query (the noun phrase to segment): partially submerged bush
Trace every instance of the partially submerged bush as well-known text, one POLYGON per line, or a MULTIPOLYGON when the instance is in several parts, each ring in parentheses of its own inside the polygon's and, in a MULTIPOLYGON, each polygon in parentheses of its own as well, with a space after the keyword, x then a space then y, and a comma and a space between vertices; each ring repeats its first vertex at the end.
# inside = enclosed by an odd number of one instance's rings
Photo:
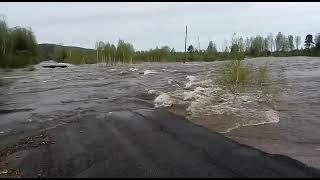
POLYGON ((269 68, 267 64, 257 68, 255 68, 251 65, 243 61, 245 56, 243 44, 243 38, 238 38, 232 37, 232 43, 230 49, 230 53, 229 57, 231 60, 224 63, 222 69, 218 75, 218 79, 220 83, 226 87, 230 88, 231 92, 235 93, 244 87, 258 87, 262 90, 267 89, 265 88, 263 89, 261 88, 271 84, 269 78, 269 68))
POLYGON ((234 84, 232 85, 239 84, 246 84, 252 78, 250 77, 252 74, 252 69, 248 66, 244 65, 242 61, 238 60, 233 60, 225 63, 221 73, 220 76, 219 80, 224 84, 227 85, 234 84))
POLYGON ((271 84, 270 82, 269 75, 270 69, 269 71, 269 66, 266 64, 255 69, 252 65, 244 63, 242 60, 239 60, 235 59, 237 60, 232 60, 225 63, 221 71, 218 75, 218 79, 221 84, 229 88, 230 88, 231 92, 235 93, 241 89, 243 87, 257 87, 261 89, 262 91, 262 88, 271 84))
POLYGON ((269 67, 266 63, 265 65, 258 67, 258 68, 255 74, 255 80, 258 86, 259 85, 261 86, 259 87, 265 86, 270 84, 269 73, 270 72, 269 67))

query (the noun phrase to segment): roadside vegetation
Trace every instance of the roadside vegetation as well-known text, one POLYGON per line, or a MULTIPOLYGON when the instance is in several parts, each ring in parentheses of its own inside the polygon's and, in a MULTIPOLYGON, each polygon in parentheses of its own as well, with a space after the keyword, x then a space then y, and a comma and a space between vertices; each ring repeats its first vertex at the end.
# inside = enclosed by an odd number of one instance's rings
POLYGON ((36 39, 31 29, 29 28, 17 27, 9 28, 4 18, 0 19, 0 68, 17 68, 24 67, 30 64, 35 64, 39 62, 38 56, 38 52, 36 39))

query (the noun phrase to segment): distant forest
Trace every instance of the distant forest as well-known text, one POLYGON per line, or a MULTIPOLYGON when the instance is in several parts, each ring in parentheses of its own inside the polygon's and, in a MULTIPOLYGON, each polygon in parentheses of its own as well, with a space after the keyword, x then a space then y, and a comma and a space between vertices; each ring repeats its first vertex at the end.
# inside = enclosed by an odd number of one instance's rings
POLYGON ((68 46, 64 46, 61 44, 38 44, 31 28, 16 27, 12 28, 8 28, 5 18, 0 20, 0 68, 16 68, 38 63, 41 61, 52 60, 59 62, 63 62, 75 64, 105 63, 109 64, 124 63, 153 62, 211 61, 216 61, 232 59, 233 52, 240 54, 242 58, 249 57, 284 56, 320 56, 320 34, 313 35, 309 34, 302 38, 300 36, 286 35, 280 32, 275 35, 271 34, 265 37, 259 35, 254 37, 247 38, 239 37, 234 33, 230 41, 230 45, 225 47, 223 51, 217 51, 216 44, 212 41, 208 42, 207 48, 203 49, 198 49, 191 45, 187 46, 186 52, 179 52, 169 46, 164 46, 144 51, 135 51, 134 47, 131 43, 119 40, 117 44, 113 44, 101 41, 96 42, 95 49, 90 49, 68 46))

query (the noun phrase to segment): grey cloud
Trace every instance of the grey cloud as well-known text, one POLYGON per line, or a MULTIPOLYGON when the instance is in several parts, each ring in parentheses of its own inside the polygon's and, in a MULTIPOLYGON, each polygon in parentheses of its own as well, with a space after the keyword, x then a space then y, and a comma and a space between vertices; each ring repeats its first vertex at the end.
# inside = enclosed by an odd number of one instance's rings
POLYGON ((0 3, 0 14, 3 13, 7 15, 9 24, 11 26, 19 25, 24 26, 31 26, 35 33, 39 42, 44 42, 55 43, 62 42, 65 44, 75 45, 93 48, 96 40, 116 42, 118 38, 122 38, 133 43, 137 49, 149 49, 157 46, 168 45, 178 50, 183 50, 184 30, 184 26, 187 24, 189 28, 189 43, 196 44, 198 35, 202 47, 207 46, 208 40, 214 40, 220 48, 224 44, 224 40, 230 38, 234 31, 239 35, 246 36, 281 32, 302 35, 309 33, 315 34, 320 28, 320 24, 316 23, 320 15, 320 3, 234 3, 230 2, 212 3, 208 2, 198 3, 123 3, 35 3, 0 3))

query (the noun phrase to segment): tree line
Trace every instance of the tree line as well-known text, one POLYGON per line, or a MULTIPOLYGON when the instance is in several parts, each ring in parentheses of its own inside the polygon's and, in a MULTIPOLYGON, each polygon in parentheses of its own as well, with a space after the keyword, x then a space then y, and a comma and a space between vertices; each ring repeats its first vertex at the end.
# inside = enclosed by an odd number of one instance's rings
POLYGON ((110 62, 107 57, 115 57, 111 54, 115 54, 118 50, 119 44, 127 44, 128 48, 120 53, 124 53, 127 61, 122 61, 116 58, 116 61, 121 62, 146 62, 144 61, 153 62, 172 62, 188 60, 189 61, 211 61, 232 59, 233 53, 231 52, 240 51, 242 58, 246 57, 277 56, 320 56, 320 34, 317 34, 313 41, 313 36, 309 34, 305 37, 304 48, 302 45, 303 42, 301 36, 286 35, 280 32, 275 36, 271 33, 266 37, 259 35, 248 38, 237 37, 235 33, 231 39, 231 45, 225 47, 224 51, 218 51, 216 44, 210 40, 206 49, 196 49, 193 45, 189 45, 186 53, 184 52, 178 52, 168 46, 158 47, 157 48, 144 51, 134 51, 133 46, 129 43, 124 43, 121 39, 119 42, 117 47, 108 43, 98 43, 97 53, 100 54, 99 62, 110 62))
POLYGON ((193 45, 189 45, 186 52, 175 51, 175 49, 168 46, 157 47, 153 49, 141 51, 135 51, 134 46, 130 43, 120 39, 117 44, 102 41, 96 42, 95 49, 89 51, 81 50, 73 50, 60 45, 56 47, 53 57, 60 62, 67 62, 76 64, 89 63, 104 63, 112 65, 119 63, 159 62, 196 61, 212 61, 232 59, 235 54, 231 52, 240 52, 242 58, 247 57, 276 56, 320 56, 320 34, 317 34, 314 39, 312 35, 307 35, 303 43, 301 36, 286 35, 280 32, 274 36, 272 33, 265 37, 260 35, 248 38, 238 37, 234 34, 232 35, 230 46, 226 46, 222 51, 217 49, 216 44, 210 40, 206 49, 196 49, 193 45))

